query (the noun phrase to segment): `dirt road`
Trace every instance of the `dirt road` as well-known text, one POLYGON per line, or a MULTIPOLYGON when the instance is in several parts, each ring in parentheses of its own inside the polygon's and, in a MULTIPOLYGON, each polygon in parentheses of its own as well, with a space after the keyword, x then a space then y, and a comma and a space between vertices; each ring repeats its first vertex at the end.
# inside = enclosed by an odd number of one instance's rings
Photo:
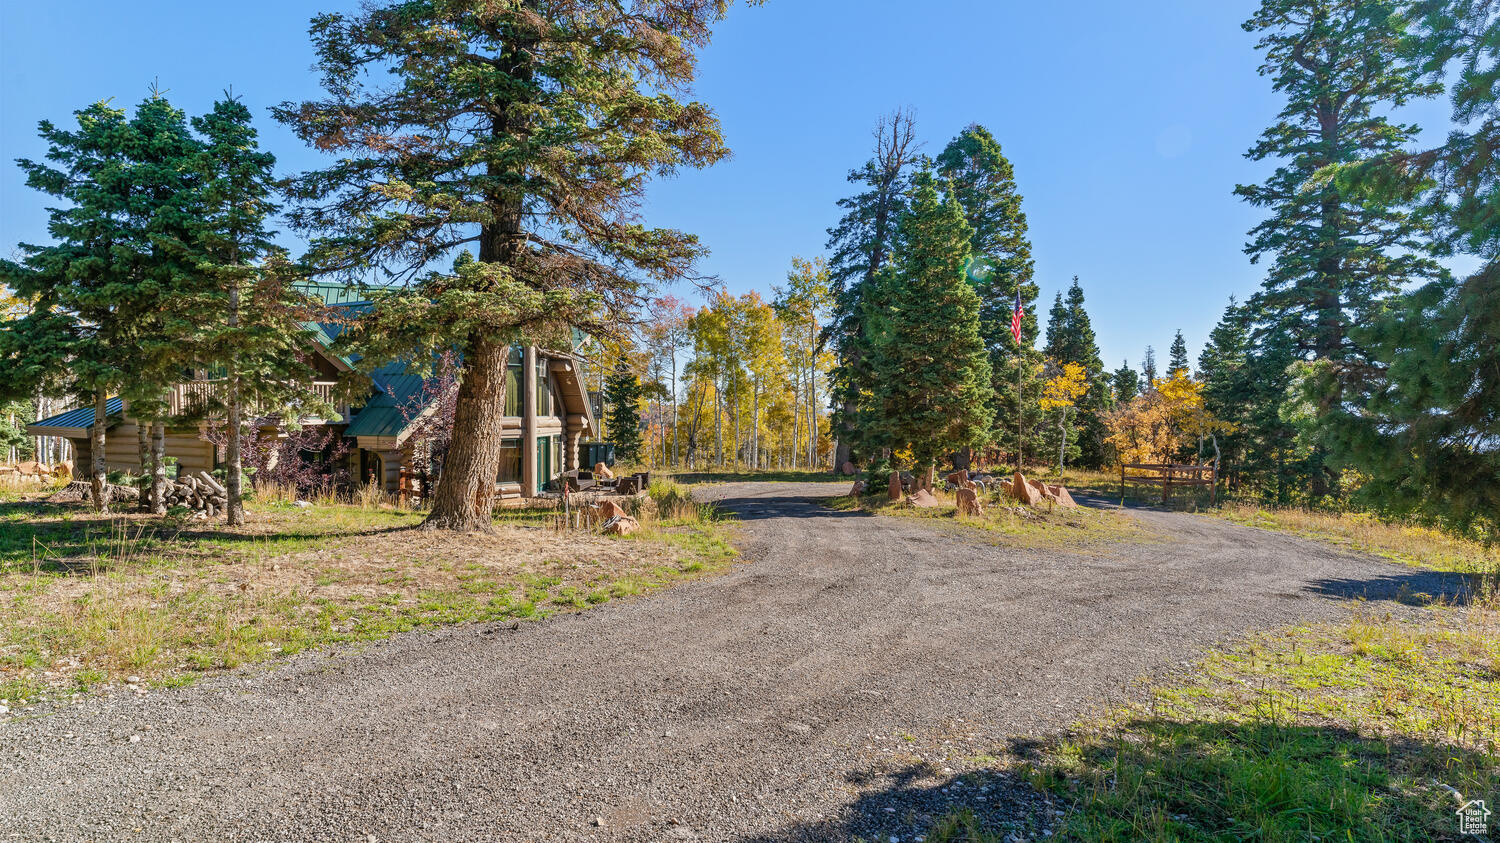
POLYGON ((1027 791, 967 793, 945 781, 942 769, 902 769, 902 733, 916 748, 968 733, 987 741, 1044 732, 1097 709, 1139 675, 1167 670, 1226 636, 1344 612, 1349 595, 1387 601, 1403 586, 1433 593, 1444 586, 1437 576, 1341 554, 1319 545, 1198 516, 1140 513, 1174 538, 1085 555, 1008 551, 900 519, 829 511, 812 499, 843 485, 750 483, 713 487, 707 492, 741 515, 745 563, 732 572, 655 595, 519 627, 467 627, 405 636, 358 652, 305 656, 275 669, 223 677, 178 690, 88 700, 52 715, 0 726, 0 840, 656 840, 911 839, 924 817, 961 803, 998 816, 1039 813, 1027 791))

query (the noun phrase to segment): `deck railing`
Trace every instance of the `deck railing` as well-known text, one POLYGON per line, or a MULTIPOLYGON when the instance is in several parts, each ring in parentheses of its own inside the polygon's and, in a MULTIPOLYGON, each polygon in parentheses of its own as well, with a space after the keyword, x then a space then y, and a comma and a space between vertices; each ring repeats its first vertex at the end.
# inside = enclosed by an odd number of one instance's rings
MULTIPOLYGON (((173 386, 169 393, 167 402, 169 415, 204 414, 212 400, 221 398, 226 381, 222 380, 198 380, 180 383, 173 386)), ((310 390, 321 402, 334 405, 334 391, 337 385, 336 381, 314 381, 309 384, 310 390)))

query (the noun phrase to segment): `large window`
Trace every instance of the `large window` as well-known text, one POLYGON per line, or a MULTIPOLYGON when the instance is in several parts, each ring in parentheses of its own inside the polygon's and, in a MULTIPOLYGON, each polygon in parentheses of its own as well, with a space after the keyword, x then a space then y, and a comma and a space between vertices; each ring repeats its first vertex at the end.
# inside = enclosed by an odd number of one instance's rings
POLYGON ((524 381, 522 376, 523 372, 522 353, 520 347, 514 347, 511 351, 506 374, 506 390, 504 416, 519 417, 523 415, 523 402, 522 385, 524 381))
POLYGON ((547 359, 538 357, 536 370, 537 416, 550 416, 554 414, 552 395, 548 370, 547 359))
POLYGON ((521 439, 503 439, 502 443, 500 465, 496 481, 503 482, 520 482, 522 470, 522 456, 521 439))

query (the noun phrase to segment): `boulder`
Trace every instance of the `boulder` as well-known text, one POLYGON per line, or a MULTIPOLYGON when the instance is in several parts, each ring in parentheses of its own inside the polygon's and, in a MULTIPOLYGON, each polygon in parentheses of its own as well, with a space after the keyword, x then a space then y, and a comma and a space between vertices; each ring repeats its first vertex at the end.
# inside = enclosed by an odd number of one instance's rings
POLYGON ((73 465, 72 461, 63 461, 53 467, 53 475, 58 478, 71 477, 73 470, 73 465))
POLYGON ((1028 483, 1042 499, 1056 502, 1057 498, 1054 492, 1050 489, 1048 485, 1036 479, 1028 479, 1028 483))
POLYGON ((972 488, 959 488, 955 494, 957 509, 960 514, 977 516, 983 514, 983 507, 979 500, 977 492, 972 488))
POLYGON ((1042 500, 1042 496, 1027 480, 1022 473, 1017 472, 1014 477, 1009 489, 1012 496, 1022 503, 1033 507, 1042 500))
POLYGON ((969 472, 966 470, 952 472, 946 479, 948 483, 959 489, 974 489, 978 488, 977 483, 969 477, 969 472))
POLYGON ((1068 508, 1077 508, 1076 503, 1065 486, 1060 485, 1048 486, 1058 505, 1068 508))
POLYGON ((855 480, 849 493, 850 496, 855 497, 863 495, 867 488, 867 483, 863 480, 855 480))
POLYGON ((622 506, 614 501, 608 500, 600 502, 597 506, 597 516, 602 522, 606 522, 612 519, 626 516, 628 514, 622 506))
POLYGON ((608 535, 627 536, 640 530, 640 524, 635 518, 622 515, 606 522, 603 526, 603 532, 608 535))
POLYGON ((940 506, 941 503, 932 493, 925 489, 919 489, 907 499, 914 506, 920 508, 932 508, 940 506))
POLYGON ((900 472, 893 472, 890 476, 888 486, 888 499, 893 502, 901 499, 903 491, 903 484, 900 472))
POLYGON ((857 470, 855 465, 849 461, 845 461, 842 465, 840 470, 844 476, 852 476, 857 470))
POLYGON ((599 462, 594 465, 593 474, 600 479, 613 479, 614 475, 610 468, 604 462, 599 462))

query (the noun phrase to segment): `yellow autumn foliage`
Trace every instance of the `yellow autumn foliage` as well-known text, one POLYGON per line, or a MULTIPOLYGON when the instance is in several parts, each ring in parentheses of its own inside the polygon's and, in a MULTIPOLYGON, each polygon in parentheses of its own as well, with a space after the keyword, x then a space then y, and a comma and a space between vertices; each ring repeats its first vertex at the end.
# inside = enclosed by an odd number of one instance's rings
POLYGON ((1177 370, 1169 378, 1153 380, 1149 390, 1106 416, 1106 425, 1111 435, 1105 440, 1115 448, 1122 463, 1169 463, 1177 453, 1193 447, 1201 438, 1234 431, 1234 425, 1216 419, 1204 406, 1202 393, 1204 385, 1194 379, 1184 370, 1177 370))

